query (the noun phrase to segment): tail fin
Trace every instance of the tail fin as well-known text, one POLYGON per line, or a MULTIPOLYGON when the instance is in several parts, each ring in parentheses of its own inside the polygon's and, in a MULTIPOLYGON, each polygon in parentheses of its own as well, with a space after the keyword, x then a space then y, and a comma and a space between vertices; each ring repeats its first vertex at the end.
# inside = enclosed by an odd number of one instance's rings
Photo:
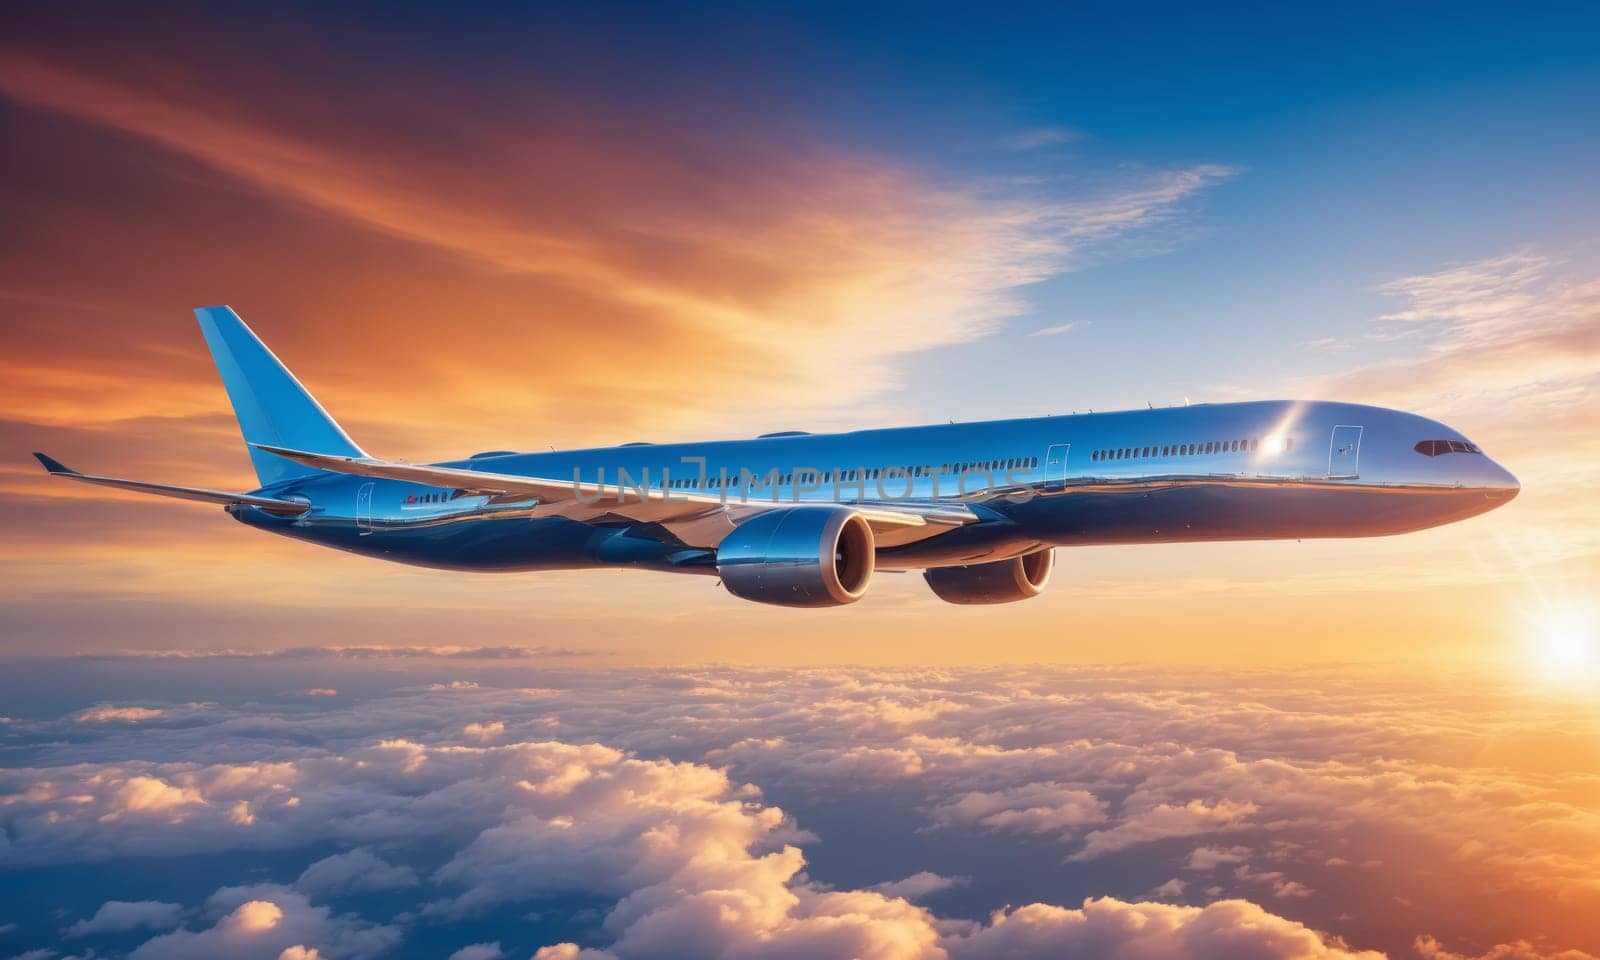
MULTIPOLYGON (((197 308, 196 315, 233 407, 246 444, 264 444, 344 456, 366 456, 290 372, 228 306, 197 308)), ((298 477, 314 475, 323 472, 249 446, 248 451, 262 486, 298 477)))

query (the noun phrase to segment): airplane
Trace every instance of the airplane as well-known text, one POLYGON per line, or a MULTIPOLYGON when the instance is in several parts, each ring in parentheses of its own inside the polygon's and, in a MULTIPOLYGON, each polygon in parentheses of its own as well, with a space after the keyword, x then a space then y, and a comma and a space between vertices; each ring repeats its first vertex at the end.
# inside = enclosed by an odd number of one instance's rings
POLYGON ((1049 582, 1057 546, 1384 536, 1471 518, 1508 502, 1520 492, 1517 479, 1458 432, 1424 416, 1372 406, 1320 401, 1245 402, 820 434, 786 431, 745 439, 525 453, 496 450, 429 465, 374 458, 360 448, 229 306, 197 308, 195 313, 228 395, 261 486, 245 494, 82 474, 41 453, 34 456, 56 477, 160 496, 219 504, 238 521, 270 532, 379 559, 454 571, 525 571, 618 566, 714 576, 737 598, 781 606, 822 607, 853 603, 865 594, 876 571, 920 571, 936 597, 955 604, 994 604, 1036 597, 1049 582))

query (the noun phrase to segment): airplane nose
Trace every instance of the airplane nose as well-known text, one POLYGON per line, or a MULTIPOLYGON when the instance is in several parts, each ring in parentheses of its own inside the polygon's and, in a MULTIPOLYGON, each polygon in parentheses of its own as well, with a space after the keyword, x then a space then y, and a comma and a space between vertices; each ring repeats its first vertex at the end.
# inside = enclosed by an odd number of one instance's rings
POLYGON ((1499 464, 1491 461, 1490 465, 1491 471, 1486 484, 1491 496, 1504 501, 1508 501, 1516 497, 1520 491, 1520 484, 1516 477, 1499 464))

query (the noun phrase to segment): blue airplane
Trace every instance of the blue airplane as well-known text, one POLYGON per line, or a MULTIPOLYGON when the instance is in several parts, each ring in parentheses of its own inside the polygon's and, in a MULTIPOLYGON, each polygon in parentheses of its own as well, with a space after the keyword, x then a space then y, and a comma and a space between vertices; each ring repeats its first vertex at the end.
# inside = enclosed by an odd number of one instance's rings
POLYGON ((1419 415, 1371 406, 1311 401, 1252 402, 821 434, 787 431, 750 439, 530 453, 494 451, 425 466, 366 455, 230 307, 195 311, 241 428, 260 486, 245 494, 81 474, 40 453, 37 459, 55 476, 143 493, 220 504, 241 523, 315 543, 391 561, 455 570, 518 571, 621 566, 718 576, 726 590, 743 599, 789 606, 833 606, 859 600, 877 570, 920 570, 937 597, 958 604, 1002 603, 1038 596, 1049 582, 1056 546, 1382 536, 1418 530, 1485 513, 1517 496, 1518 480, 1455 430, 1419 415))

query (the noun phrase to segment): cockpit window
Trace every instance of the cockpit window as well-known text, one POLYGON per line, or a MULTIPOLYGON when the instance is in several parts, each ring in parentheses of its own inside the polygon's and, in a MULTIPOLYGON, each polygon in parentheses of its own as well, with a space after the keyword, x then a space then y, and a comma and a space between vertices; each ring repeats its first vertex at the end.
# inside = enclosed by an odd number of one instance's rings
POLYGON ((1414 448, 1417 452, 1430 457, 1453 453, 1482 454, 1481 449, 1469 442, 1457 440, 1425 440, 1417 443, 1414 448))

